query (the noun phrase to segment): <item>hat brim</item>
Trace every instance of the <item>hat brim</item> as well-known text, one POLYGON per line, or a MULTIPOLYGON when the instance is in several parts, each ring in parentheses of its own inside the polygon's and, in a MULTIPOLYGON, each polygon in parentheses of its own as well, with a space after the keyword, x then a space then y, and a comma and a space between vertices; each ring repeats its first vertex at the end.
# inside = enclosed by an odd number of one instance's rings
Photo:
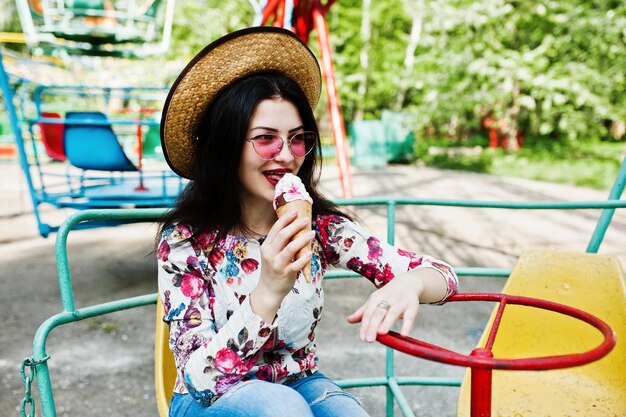
POLYGON ((170 89, 164 106, 161 124, 161 141, 164 155, 168 164, 174 172, 183 177, 193 179, 193 169, 196 152, 196 130, 205 111, 224 88, 238 80, 255 73, 275 71, 283 74, 294 80, 303 90, 311 107, 315 108, 319 100, 321 89, 321 71, 317 60, 312 52, 294 33, 282 28, 259 26, 233 32, 211 43, 195 56, 180 74, 170 89))

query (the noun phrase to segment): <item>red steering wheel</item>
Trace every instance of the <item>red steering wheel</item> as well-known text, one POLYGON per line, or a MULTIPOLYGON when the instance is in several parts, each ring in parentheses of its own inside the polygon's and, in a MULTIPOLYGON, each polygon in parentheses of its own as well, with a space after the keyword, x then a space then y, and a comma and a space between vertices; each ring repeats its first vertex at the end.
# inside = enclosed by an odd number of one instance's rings
POLYGON ((561 304, 534 298, 495 293, 460 293, 450 297, 447 302, 468 301, 484 301, 499 302, 499 307, 484 348, 477 348, 469 355, 465 355, 409 337, 401 335, 392 331, 387 334, 378 336, 377 341, 392 348, 411 355, 439 362, 460 366, 470 367, 472 377, 471 416, 489 417, 491 413, 491 373, 492 369, 513 370, 540 370, 557 369, 578 366, 598 360, 608 354, 616 344, 615 334, 608 324, 587 312, 561 304), (598 329, 604 337, 601 344, 587 352, 560 355, 517 359, 502 359, 493 357, 492 349, 497 331, 507 304, 523 305, 553 311, 579 319, 598 329))

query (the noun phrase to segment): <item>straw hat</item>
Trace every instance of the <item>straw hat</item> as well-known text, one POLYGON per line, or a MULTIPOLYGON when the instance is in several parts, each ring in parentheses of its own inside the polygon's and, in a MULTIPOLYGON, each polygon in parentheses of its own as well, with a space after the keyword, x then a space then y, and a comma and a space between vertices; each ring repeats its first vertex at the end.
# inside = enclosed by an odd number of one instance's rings
POLYGON ((231 33, 211 43, 192 59, 175 81, 168 94, 164 107, 161 125, 161 142, 166 160, 173 171, 183 177, 192 179, 194 161, 196 154, 196 130, 206 109, 223 89, 237 80, 255 73, 273 71, 283 73, 299 84, 313 109, 320 98, 321 84, 321 72, 316 58, 306 45, 293 33, 285 29, 273 27, 253 27, 231 33))

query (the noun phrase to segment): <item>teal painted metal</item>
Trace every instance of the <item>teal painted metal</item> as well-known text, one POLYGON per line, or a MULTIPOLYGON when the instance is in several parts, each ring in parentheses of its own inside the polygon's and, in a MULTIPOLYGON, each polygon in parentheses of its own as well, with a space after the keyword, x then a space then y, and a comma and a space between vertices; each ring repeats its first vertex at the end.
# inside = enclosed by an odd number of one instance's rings
MULTIPOLYGON (((460 387, 462 382, 460 379, 422 376, 394 376, 399 386, 408 385, 437 386, 460 387)), ((356 388, 367 387, 382 386, 387 384, 387 377, 365 377, 367 378, 346 379, 334 381, 342 388, 356 388)))
POLYGON ((75 312, 73 293, 71 282, 71 278, 67 253, 67 240, 69 233, 81 223, 89 221, 96 221, 101 222, 105 221, 118 220, 133 219, 137 221, 155 221, 167 210, 161 209, 117 209, 113 210, 87 210, 75 213, 67 218, 66 220, 60 227, 57 234, 55 244, 55 254, 57 262, 57 267, 60 293, 63 310, 67 312, 75 312))
MULTIPOLYGON (((511 272, 511 268, 496 268, 474 267, 460 267, 455 269, 457 275, 462 276, 494 277, 508 278, 511 272)), ((327 279, 342 279, 359 277, 359 275, 350 271, 344 271, 335 270, 327 272, 324 278, 327 279)))
POLYGON ((45 350, 46 341, 49 334, 52 329, 61 325, 70 323, 114 312, 156 303, 156 294, 149 294, 147 295, 129 298, 96 305, 77 310, 65 311, 50 317, 39 327, 35 335, 33 343, 33 355, 32 360, 36 363, 35 368, 35 373, 41 404, 42 415, 48 417, 56 417, 56 409, 54 403, 54 399, 52 386, 47 364, 47 360, 48 356, 45 350))
MULTIPOLYGON (((14 103, 15 97, 14 91, 11 87, 8 73, 4 70, 3 57, 1 50, 0 53, 0 90, 3 96, 5 105, 9 118, 11 129, 15 138, 22 138, 23 134, 14 103)), ((40 234, 45 237, 50 233, 50 227, 42 222, 36 201, 36 191, 34 187, 31 173, 27 161, 27 157, 23 141, 16 140, 16 146, 19 154, 20 166, 25 175, 27 182, 31 199, 33 203, 34 214, 37 221, 40 234)), ((26 81, 22 80, 18 83, 23 83, 26 81)))
MULTIPOLYGON (((598 250, 612 219, 615 209, 613 208, 607 208, 603 209, 586 251, 592 253, 597 253, 598 250)), ((623 192, 626 182, 626 158, 625 158, 616 177, 616 179, 612 186, 609 196, 609 200, 619 200, 623 192)))
MULTIPOLYGON (((340 205, 355 206, 378 206, 390 204, 401 205, 450 206, 448 207, 472 208, 511 209, 518 210, 529 209, 533 210, 544 209, 587 209, 622 208, 626 207, 626 200, 611 199, 602 201, 575 201, 571 202, 553 201, 522 202, 467 200, 439 199, 425 199, 398 197, 368 197, 366 198, 336 199, 334 202, 340 205)), ((626 160, 622 163, 626 164, 626 160)))
POLYGON ((512 270, 509 268, 496 268, 474 267, 460 267, 455 269, 457 275, 462 276, 492 277, 508 278, 512 270))
POLYGON ((387 377, 367 377, 365 378, 347 379, 334 381, 341 387, 344 388, 355 388, 366 387, 383 386, 387 384, 387 377))
MULTIPOLYGON (((157 295, 152 294, 91 306, 76 310, 67 253, 67 240, 70 232, 86 222, 122 221, 131 219, 135 221, 157 221, 167 210, 155 207, 155 209, 129 209, 85 210, 72 215, 59 227, 56 243, 56 251, 59 285, 61 296, 62 312, 51 317, 40 326, 33 341, 33 355, 29 360, 33 363, 39 394, 42 416, 47 417, 56 417, 56 412, 51 382, 47 364, 48 357, 45 348, 47 338, 52 329, 58 326, 111 312, 153 304, 157 295)), ((556 202, 551 201, 533 202, 508 202, 486 201, 446 200, 381 197, 337 200, 339 205, 364 206, 378 205, 387 207, 387 238, 390 243, 394 243, 395 235, 396 210, 398 205, 424 205, 506 209, 603 209, 592 239, 595 246, 589 248, 597 250, 611 221, 614 209, 626 207, 626 201, 619 200, 624 187, 624 178, 626 174, 626 160, 607 201, 556 202)), ((386 416, 393 417, 394 403, 398 405, 404 416, 414 416, 406 399, 400 390, 400 386, 413 385, 458 387, 462 382, 457 379, 417 376, 396 376, 395 370, 393 350, 387 348, 385 377, 376 377, 340 380, 338 384, 345 388, 385 386, 387 394, 386 416)), ((511 269, 480 267, 462 267, 457 269, 458 275, 471 276, 508 277, 511 269)), ((351 278, 359 275, 351 272, 329 271, 324 278, 332 279, 351 278)))
MULTIPOLYGON (((386 356, 385 375, 388 382, 386 388, 386 413, 387 417, 392 417, 394 412, 394 398, 399 405, 401 404, 402 398, 397 397, 397 394, 390 383, 395 375, 395 364, 394 351, 390 348, 386 346, 386 356)), ((387 209, 387 239, 390 244, 394 244, 395 240, 395 221, 396 205, 394 201, 389 201, 386 203, 387 209)), ((404 416, 408 415, 403 410, 404 416)))
POLYGON ((397 376, 396 379, 399 385, 410 385, 433 386, 441 386, 456 387, 460 387, 462 380, 453 378, 431 377, 417 377, 397 376))
MULTIPOLYGON (((410 406, 399 386, 395 378, 391 377, 392 378, 388 378, 388 389, 392 394, 392 400, 394 398, 401 411, 405 417, 415 417, 415 415, 412 411, 410 406)), ((391 403, 391 412, 389 412, 389 406, 388 404, 387 417, 393 417, 393 400, 391 403)))

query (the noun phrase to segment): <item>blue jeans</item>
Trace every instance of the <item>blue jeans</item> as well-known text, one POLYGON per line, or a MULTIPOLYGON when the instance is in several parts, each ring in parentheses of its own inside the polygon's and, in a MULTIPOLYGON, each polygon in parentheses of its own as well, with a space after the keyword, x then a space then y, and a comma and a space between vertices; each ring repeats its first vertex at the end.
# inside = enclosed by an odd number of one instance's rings
POLYGON ((247 381, 230 390, 209 407, 205 407, 191 398, 190 394, 174 394, 171 400, 169 413, 170 417, 319 417, 369 417, 355 397, 343 390, 332 381, 317 370, 314 374, 286 385, 257 380, 247 381))

